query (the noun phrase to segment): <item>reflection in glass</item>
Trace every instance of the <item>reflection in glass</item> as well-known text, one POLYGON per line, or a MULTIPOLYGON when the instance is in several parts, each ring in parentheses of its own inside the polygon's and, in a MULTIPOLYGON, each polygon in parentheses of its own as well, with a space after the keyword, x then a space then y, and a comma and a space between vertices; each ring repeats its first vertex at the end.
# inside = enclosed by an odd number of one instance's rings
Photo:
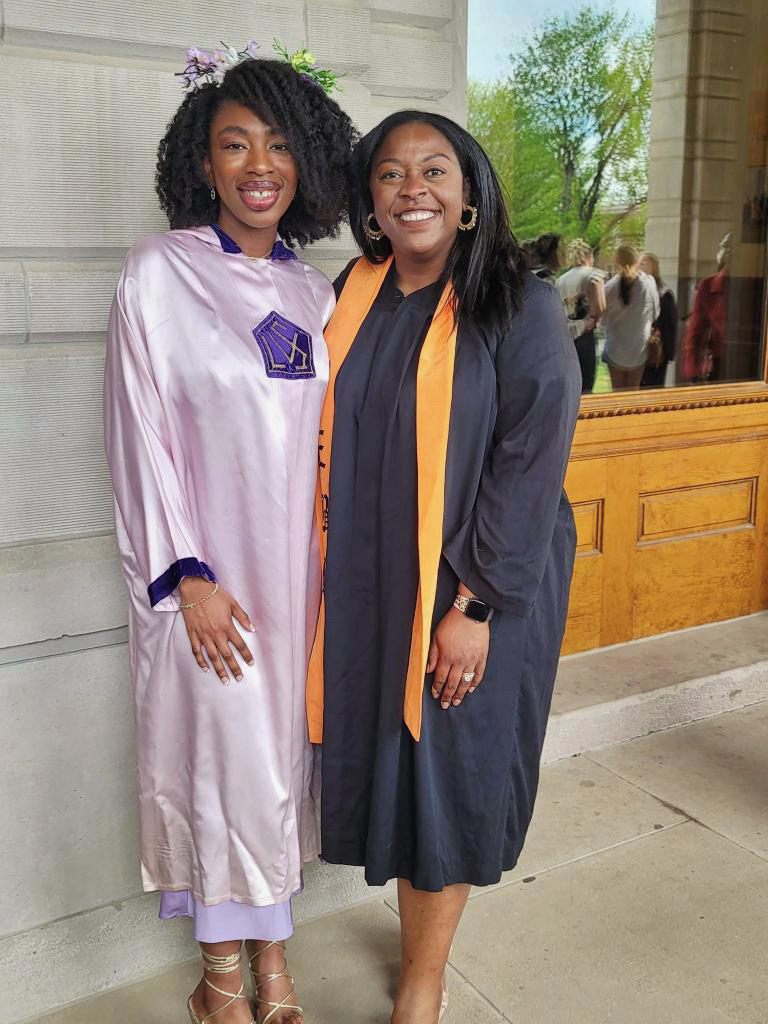
MULTIPOLYGON (((586 6, 553 18, 514 1, 508 6, 531 26, 514 44, 505 65, 493 78, 469 78, 469 126, 489 153, 506 187, 511 221, 534 272, 553 281, 563 299, 586 393, 763 379, 768 208, 768 4, 763 0, 731 0, 726 6, 698 0, 651 4, 618 2, 607 12, 586 6)), ((482 11, 480 1, 470 3, 470 76, 473 28, 482 11)))

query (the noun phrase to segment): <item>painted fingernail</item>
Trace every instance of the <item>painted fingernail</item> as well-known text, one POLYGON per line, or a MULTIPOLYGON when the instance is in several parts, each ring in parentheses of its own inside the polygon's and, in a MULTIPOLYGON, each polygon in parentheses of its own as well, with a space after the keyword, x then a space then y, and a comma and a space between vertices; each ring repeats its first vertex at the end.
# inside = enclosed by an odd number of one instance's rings
POLYGON ((473 693, 475 691, 476 687, 470 687, 468 690, 469 693, 473 693))
POLYGON ((254 665, 254 661, 252 659, 247 662, 249 666, 253 666, 254 665))
POLYGON ((229 685, 230 680, 228 678, 224 677, 220 677, 221 681, 223 685, 229 685))
POLYGON ((453 704, 453 706, 457 706, 461 703, 460 699, 454 699, 453 704))
POLYGON ((207 673, 209 670, 208 666, 201 666, 202 670, 207 673))
POLYGON ((432 697, 436 699, 439 697, 439 693, 437 691, 433 690, 431 692, 432 697))
POLYGON ((450 703, 446 701, 442 701, 441 704, 442 709, 447 709, 450 707, 450 703))
POLYGON ((238 681, 242 681, 243 677, 241 674, 237 674, 234 678, 238 681))
POLYGON ((256 630, 256 628, 254 624, 250 622, 249 623, 249 628, 251 632, 255 632, 256 630))

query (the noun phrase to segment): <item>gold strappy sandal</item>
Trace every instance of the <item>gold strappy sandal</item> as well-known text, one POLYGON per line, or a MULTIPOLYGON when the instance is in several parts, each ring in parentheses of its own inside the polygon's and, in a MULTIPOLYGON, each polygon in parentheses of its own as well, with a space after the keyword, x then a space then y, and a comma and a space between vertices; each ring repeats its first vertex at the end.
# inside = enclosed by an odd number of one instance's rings
MULTIPOLYGON (((240 968, 241 951, 240 950, 228 956, 218 957, 201 950, 204 969, 203 981, 214 991, 221 995, 230 997, 222 1006, 200 1018, 195 1012, 192 1006, 192 995, 188 999, 187 1007, 192 1024, 205 1024, 222 1011, 228 1008, 238 1000, 248 1000, 244 993, 245 985, 242 981, 237 994, 222 989, 211 982, 206 975, 205 970, 214 974, 221 974, 232 973, 240 968)), ((256 1024, 256 1021, 252 1019, 250 1024, 256 1024)))
POLYGON ((280 1010, 297 1011, 303 1019, 304 1009, 296 1004, 292 1004, 286 1001, 295 996, 294 980, 287 970, 287 959, 285 955, 285 943, 272 940, 265 942, 258 951, 249 958, 249 964, 253 981, 253 994, 258 1003, 273 1008, 262 1018, 257 1008, 258 1024, 268 1024, 275 1014, 280 1010), (259 972, 254 969, 253 962, 272 946, 279 946, 283 952, 283 964, 280 970, 276 972, 259 972), (282 977, 289 978, 292 987, 283 999, 278 1002, 263 999, 260 995, 261 987, 282 977))

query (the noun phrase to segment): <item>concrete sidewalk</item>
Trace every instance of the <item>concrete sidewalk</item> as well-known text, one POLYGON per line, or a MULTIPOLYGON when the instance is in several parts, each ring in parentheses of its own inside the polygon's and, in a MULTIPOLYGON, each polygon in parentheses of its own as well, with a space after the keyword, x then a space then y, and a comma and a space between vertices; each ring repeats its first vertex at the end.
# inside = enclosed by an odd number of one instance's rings
MULTIPOLYGON (((451 1004, 444 1024, 608 1024, 768 1024, 768 706, 768 702, 544 766, 537 812, 522 863, 499 886, 473 894, 454 946, 449 972, 451 1004)), ((398 960, 398 919, 392 898, 383 896, 300 926, 289 950, 308 1024, 388 1024, 398 960)), ((40 1018, 40 1024, 175 1024, 186 1019, 184 1001, 200 976, 196 962, 40 1018)))

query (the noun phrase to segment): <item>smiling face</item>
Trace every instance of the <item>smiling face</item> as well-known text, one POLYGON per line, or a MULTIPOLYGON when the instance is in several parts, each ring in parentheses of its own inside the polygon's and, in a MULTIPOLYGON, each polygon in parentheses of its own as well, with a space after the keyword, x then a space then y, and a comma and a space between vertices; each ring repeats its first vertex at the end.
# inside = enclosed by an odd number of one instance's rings
POLYGON ((446 259, 454 242, 469 190, 453 147, 443 134, 427 123, 412 122, 395 128, 386 136, 373 155, 369 180, 376 221, 389 239, 396 259, 398 254, 425 259, 446 259))
POLYGON ((248 108, 233 101, 225 101, 217 110, 210 128, 210 155, 203 161, 209 181, 216 189, 220 200, 219 225, 239 243, 244 233, 251 238, 255 232, 275 235, 280 219, 289 207, 296 193, 298 178, 297 167, 284 134, 281 130, 266 123, 248 108))

